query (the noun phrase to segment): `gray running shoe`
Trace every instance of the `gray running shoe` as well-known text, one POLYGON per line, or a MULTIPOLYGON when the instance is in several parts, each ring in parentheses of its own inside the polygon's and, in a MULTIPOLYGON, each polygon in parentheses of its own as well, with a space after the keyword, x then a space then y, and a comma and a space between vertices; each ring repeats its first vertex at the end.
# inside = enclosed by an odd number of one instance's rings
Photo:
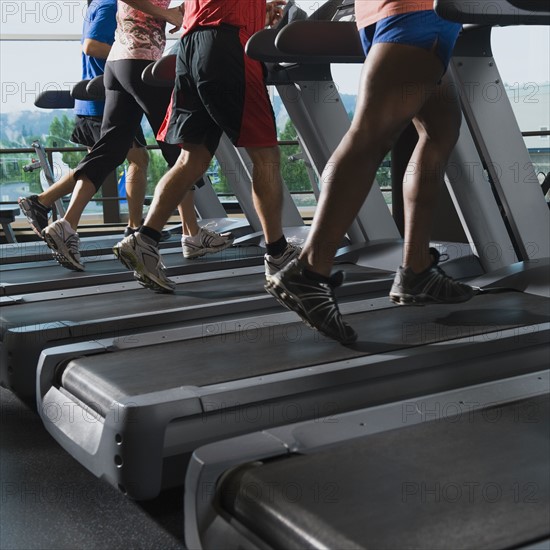
POLYGON ((34 232, 42 238, 42 232, 48 225, 49 214, 51 209, 41 204, 38 200, 38 195, 33 195, 28 197, 20 197, 18 200, 18 204, 21 210, 26 217, 34 232))
POLYGON ((176 284, 166 277, 160 255, 157 247, 147 242, 141 233, 135 233, 125 238, 113 247, 113 253, 122 264, 129 269, 134 271, 134 275, 140 284, 150 289, 158 292, 171 293, 175 290, 176 284))
POLYGON ((81 262, 79 248, 80 240, 77 232, 74 231, 69 223, 63 219, 61 219, 49 225, 42 231, 42 235, 47 245, 53 252, 53 257, 59 264, 68 269, 76 271, 84 271, 84 266, 81 262))
POLYGON ((476 289, 468 285, 456 281, 447 275, 439 266, 440 253, 434 248, 430 248, 430 252, 433 258, 433 262, 431 266, 421 273, 415 273, 409 268, 399 267, 390 292, 390 299, 395 303, 401 305, 421 305, 433 303, 460 303, 470 300, 476 293, 476 289))
POLYGON ((234 238, 233 234, 229 232, 220 234, 201 227, 196 236, 185 236, 181 238, 184 258, 189 259, 197 258, 207 254, 221 251, 229 247, 233 244, 234 238))
POLYGON ((274 275, 268 277, 265 289, 279 301, 286 308, 296 312, 308 326, 317 330, 323 334, 343 344, 353 343, 357 338, 357 334, 353 328, 344 321, 335 298, 334 289, 343 283, 343 272, 338 272, 331 276, 328 283, 312 280, 304 274, 304 264, 297 259, 293 259, 286 267, 274 275))
POLYGON ((293 259, 297 259, 301 252, 301 247, 295 245, 287 242, 287 246, 281 255, 275 257, 268 254, 264 254, 264 261, 266 277, 267 279, 278 272, 291 262, 293 259))

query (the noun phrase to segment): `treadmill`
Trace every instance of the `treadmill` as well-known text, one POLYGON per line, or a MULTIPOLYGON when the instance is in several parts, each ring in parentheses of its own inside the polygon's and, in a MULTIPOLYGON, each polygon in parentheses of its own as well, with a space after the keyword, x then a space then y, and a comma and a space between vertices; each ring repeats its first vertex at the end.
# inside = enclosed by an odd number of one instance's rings
POLYGON ((466 305, 399 309, 388 301, 386 289, 362 299, 351 296, 340 298, 342 312, 358 330, 359 338, 354 346, 344 347, 306 328, 293 313, 275 309, 229 317, 219 315, 176 329, 165 328, 146 334, 134 332, 126 337, 101 339, 43 350, 37 372, 37 407, 47 430, 76 460, 135 500, 153 498, 163 489, 182 484, 186 462, 194 449, 209 442, 296 421, 325 417, 362 407, 546 369, 549 350, 550 325, 549 300, 513 294, 504 297, 492 294, 475 298, 466 305))
MULTIPOLYGON (((313 422, 291 425, 206 446, 194 452, 185 481, 185 527, 187 548, 237 547, 248 548, 519 548, 538 550, 550 548, 550 490, 548 464, 550 457, 550 385, 546 361, 545 371, 358 411, 313 422)), ((491 24, 550 23, 550 13, 538 3, 515 0, 499 6, 499 15, 495 17, 490 1, 475 4, 479 11, 472 12, 472 5, 458 0, 438 0, 435 7, 440 14, 464 23, 491 24)), ((485 278, 502 277, 500 281, 547 296, 547 264, 537 257, 505 270, 497 268, 485 278)), ((484 58, 490 57, 490 28, 468 27, 456 49, 453 68, 476 65, 482 40, 484 58)), ((484 67, 493 67, 493 59, 483 59, 484 67)), ((512 234, 524 234, 516 227, 507 229, 512 234)), ((506 187, 506 178, 498 182, 494 187, 506 187)), ((510 196, 501 189, 497 192, 505 199, 510 196)), ((531 246, 530 256, 540 252, 531 246)), ((494 263, 502 259, 493 255, 494 263)))
MULTIPOLYGON (((251 226, 246 216, 242 219, 228 217, 214 190, 208 177, 204 176, 196 187, 195 194, 195 205, 199 220, 199 225, 206 225, 209 229, 221 232, 231 232, 238 238, 251 233, 251 226)), ((104 98, 103 75, 90 81, 86 80, 78 82, 70 92, 55 92, 47 91, 39 95, 35 103, 36 107, 47 108, 74 108, 74 99, 88 100, 104 98)), ((8 247, 0 247, 0 265, 22 262, 34 262, 51 259, 52 255, 51 251, 43 241, 30 243, 14 244, 8 247)), ((81 239, 81 255, 85 257, 112 254, 112 247, 120 240, 122 234, 96 237, 85 237, 81 239)), ((50 186, 55 183, 55 177, 43 147, 37 140, 33 144, 38 160, 27 166, 24 170, 31 171, 42 169, 45 177, 45 185, 50 186)), ((170 239, 169 243, 161 242, 161 248, 180 246, 179 238, 170 239)), ((55 204, 58 213, 63 217, 65 210, 62 200, 58 200, 55 204)), ((253 208, 251 214, 255 223, 253 231, 258 231, 259 221, 253 208)), ((156 79, 146 78, 147 82, 152 84, 156 79)))
MULTIPOLYGON (((47 346, 131 332, 191 319, 200 319, 213 310, 212 305, 222 303, 227 313, 258 309, 256 297, 263 304, 270 303, 263 290, 263 250, 259 245, 262 237, 260 223, 252 202, 247 161, 226 141, 224 145, 224 156, 231 170, 230 179, 234 182, 247 174, 249 179, 241 184, 237 196, 244 199, 243 211, 251 217, 250 227, 254 233, 243 240, 242 232, 233 247, 205 258, 186 260, 182 258, 180 245, 162 251, 163 260, 167 268, 167 274, 183 284, 176 292, 176 300, 147 294, 134 282, 132 273, 120 265, 112 255, 89 259, 86 272, 73 273, 56 264, 35 261, 23 264, 11 264, 3 270, 0 291, 3 308, 1 319, 1 348, 0 383, 25 400, 35 400, 35 372, 39 354, 47 346), (206 292, 209 284, 217 286, 211 293, 206 292), (112 309, 115 293, 118 309, 112 309), (212 270, 223 270, 222 276, 212 270)), ((283 212, 283 222, 292 222, 299 236, 305 229, 298 211, 287 191, 287 202, 283 212)), ((360 279, 385 278, 384 286, 390 285, 390 280, 385 272, 358 269, 360 279)), ((222 219, 238 225, 244 226, 243 221, 222 219)), ((199 223, 211 223, 208 219, 199 223)), ((215 202, 220 203, 214 193, 215 202)))
POLYGON ((184 514, 186 547, 190 549, 240 548, 253 549, 298 548, 338 548, 347 549, 418 548, 436 550, 462 548, 502 548, 545 549, 550 542, 550 477, 547 472, 550 455, 550 382, 548 370, 376 406, 305 422, 292 424, 218 442, 197 449, 192 456, 185 479, 184 514))
MULTIPOLYGON (((64 289, 0 297, 0 383, 23 399, 33 401, 35 396, 35 373, 40 354, 45 348, 107 337, 135 342, 147 340, 146 332, 164 330, 219 315, 235 316, 247 311, 249 315, 266 308, 281 307, 264 291, 265 273, 264 264, 258 265, 258 254, 247 255, 248 248, 236 248, 216 254, 218 262, 196 260, 190 261, 183 267, 168 268, 167 273, 177 284, 174 294, 159 294, 143 289, 136 280, 64 289)), ((359 295, 370 290, 387 292, 392 280, 392 273, 360 267, 351 264, 345 267, 351 283, 343 294, 359 295)))
MULTIPOLYGON (((151 498, 163 488, 182 483, 184 464, 190 451, 209 441, 286 423, 291 410, 296 421, 317 417, 321 410, 334 414, 370 405, 533 372, 544 369, 548 360, 549 299, 540 293, 494 290, 481 293, 467 304, 395 309, 381 289, 359 297, 342 298, 342 311, 359 331, 359 342, 347 348, 323 339, 297 322, 293 313, 244 314, 229 321, 213 316, 206 323, 168 333, 159 329, 131 344, 112 338, 80 345, 46 350, 42 355, 37 378, 37 406, 48 430, 59 443, 96 475, 104 478, 134 498, 151 498), (74 420, 89 413, 94 416, 93 426, 74 420), (49 418, 47 412, 53 410, 59 413, 49 418)), ((325 44, 331 44, 330 25, 323 26, 325 44)), ((531 280, 530 289, 537 287, 531 280)))

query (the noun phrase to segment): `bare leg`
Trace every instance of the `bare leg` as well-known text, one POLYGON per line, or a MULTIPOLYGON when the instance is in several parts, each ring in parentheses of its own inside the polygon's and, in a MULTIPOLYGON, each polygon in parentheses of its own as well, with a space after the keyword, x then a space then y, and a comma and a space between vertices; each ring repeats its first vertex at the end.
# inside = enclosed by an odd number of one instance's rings
MULTIPOLYGON (((185 216, 194 196, 188 192, 198 179, 204 174, 210 163, 212 156, 208 150, 202 145, 186 145, 186 149, 182 149, 180 156, 174 165, 161 179, 156 187, 153 202, 145 220, 144 225, 160 232, 176 207, 185 199, 187 200, 183 206, 185 216), (187 193, 189 198, 185 197, 187 193)), ((193 217, 195 217, 193 205, 193 217)), ((189 221, 189 214, 186 219, 189 221)))
POLYGON ((429 256, 429 245, 433 213, 439 189, 442 183, 448 159, 457 140, 460 128, 461 112, 455 89, 449 79, 445 78, 442 83, 426 102, 413 120, 419 136, 419 140, 411 158, 403 186, 405 221, 405 243, 403 257, 403 267, 409 267, 416 273, 423 272, 433 261, 429 256))
POLYGON ((199 224, 198 226, 194 202, 194 193, 191 189, 185 195, 183 199, 178 206, 178 209, 182 224, 183 235, 194 236, 199 232, 199 224))
POLYGON ((364 65, 355 115, 350 129, 328 162, 322 176, 322 192, 310 235, 305 245, 301 258, 315 271, 324 275, 330 274, 335 253, 346 232, 359 210, 372 186, 378 166, 387 152, 408 123, 414 118, 433 91, 442 71, 441 63, 433 53, 415 47, 389 43, 373 45, 364 65))
POLYGON ((45 206, 50 207, 59 199, 73 192, 76 183, 73 174, 72 169, 69 173, 65 174, 51 186, 40 194, 38 196, 39 202, 45 206))
POLYGON ((147 181, 147 171, 149 160, 149 155, 146 148, 133 146, 129 150, 126 158, 129 162, 126 178, 126 194, 128 202, 128 226, 135 229, 141 225, 143 218, 143 207, 145 198, 147 181))
POLYGON ((264 148, 246 148, 254 165, 253 172, 253 201, 263 229, 266 242, 272 243, 283 237, 283 232, 281 219, 282 213, 282 180, 280 170, 280 152, 278 147, 268 147, 264 148))
POLYGON ((64 218, 76 232, 81 217, 84 210, 97 191, 93 183, 83 174, 78 180, 74 189, 69 206, 64 217, 64 218))

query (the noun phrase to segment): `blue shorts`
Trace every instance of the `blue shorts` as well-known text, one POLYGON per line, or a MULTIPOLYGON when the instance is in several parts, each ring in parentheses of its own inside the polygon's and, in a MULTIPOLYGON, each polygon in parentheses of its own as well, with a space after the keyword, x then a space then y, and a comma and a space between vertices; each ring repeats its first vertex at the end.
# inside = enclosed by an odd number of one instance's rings
POLYGON ((462 27, 460 24, 447 21, 441 18, 432 10, 425 10, 387 17, 359 31, 363 48, 366 56, 375 43, 395 43, 420 47, 430 51, 434 50, 436 54, 441 60, 445 70, 449 63, 457 38, 462 27))

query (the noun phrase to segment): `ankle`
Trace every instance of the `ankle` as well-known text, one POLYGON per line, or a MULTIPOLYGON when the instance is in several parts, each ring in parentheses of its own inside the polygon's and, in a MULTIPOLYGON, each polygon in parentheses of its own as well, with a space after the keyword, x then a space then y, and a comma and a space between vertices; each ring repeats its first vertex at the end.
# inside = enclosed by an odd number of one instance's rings
POLYGON ((52 204, 40 197, 42 196, 38 195, 36 198, 36 200, 39 204, 41 206, 45 208, 46 209, 50 210, 52 206, 52 204))
POLYGON ((139 232, 142 236, 146 236, 157 244, 159 243, 162 237, 162 233, 152 228, 145 225, 143 225, 139 228, 139 232))
POLYGON ((288 244, 285 236, 283 235, 278 239, 270 243, 266 243, 266 250, 267 254, 275 258, 281 255, 285 250, 288 244))
POLYGON ((433 262, 417 261, 411 262, 404 262, 402 266, 403 270, 409 270, 417 275, 425 272, 431 267, 433 262))
POLYGON ((316 259, 314 255, 310 254, 304 250, 299 258, 300 262, 304 267, 307 272, 316 274, 326 278, 330 277, 332 270, 332 263, 326 262, 328 261, 321 262, 316 259))

